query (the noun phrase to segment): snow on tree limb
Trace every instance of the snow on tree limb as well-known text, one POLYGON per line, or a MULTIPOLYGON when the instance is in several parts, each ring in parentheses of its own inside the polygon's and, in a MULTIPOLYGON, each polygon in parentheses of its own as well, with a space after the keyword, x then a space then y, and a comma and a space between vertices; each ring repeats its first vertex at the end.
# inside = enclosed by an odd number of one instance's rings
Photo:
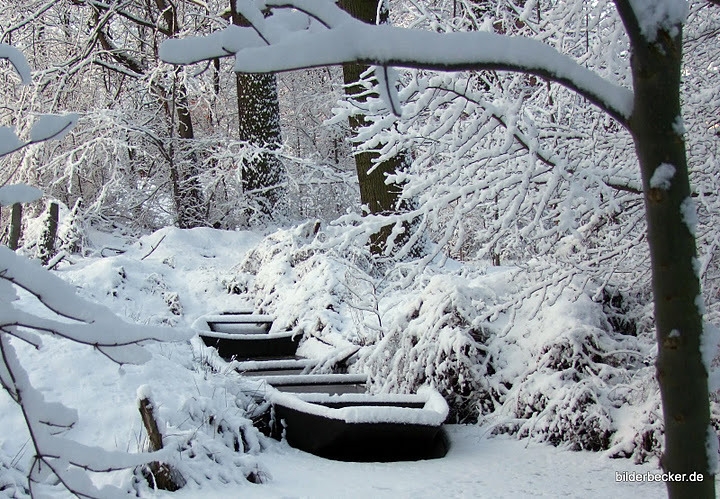
MULTIPOLYGON (((632 112, 633 94, 630 90, 605 79, 540 41, 522 37, 513 37, 484 32, 460 33, 440 33, 382 25, 374 26, 355 20, 331 2, 309 2, 296 0, 282 3, 266 2, 269 7, 298 9, 306 15, 296 11, 264 18, 252 17, 255 26, 248 28, 230 28, 207 37, 164 41, 159 56, 169 63, 186 64, 235 53, 235 71, 250 73, 275 72, 355 62, 379 66, 394 66, 443 71, 476 70, 502 70, 529 73, 561 84, 577 92, 624 124, 632 112), (306 21, 297 22, 302 15, 306 21)), ((242 10, 250 16, 251 6, 245 2, 242 10)))
POLYGON ((36 201, 42 197, 43 193, 40 189, 24 184, 13 184, 0 187, 0 206, 8 206, 17 203, 27 203, 36 201))
MULTIPOLYGON (((41 392, 33 387, 10 339, 19 340, 37 348, 43 345, 38 335, 49 334, 94 347, 98 352, 119 364, 146 362, 151 356, 139 343, 149 340, 173 340, 190 339, 192 331, 134 325, 126 322, 104 307, 88 302, 77 295, 74 288, 35 263, 2 246, 0 250, 0 385, 18 405, 26 424, 34 450, 33 462, 28 478, 28 487, 31 496, 36 497, 41 493, 36 487, 47 485, 48 473, 73 496, 91 498, 127 498, 126 492, 110 485, 98 490, 86 472, 106 472, 132 467, 162 458, 163 454, 127 454, 84 445, 57 435, 59 430, 71 428, 77 422, 77 412, 58 403, 46 402, 41 392), (18 306, 16 288, 22 288, 36 298, 45 308, 37 306, 27 311, 18 306)), ((63 115, 41 115, 30 130, 28 141, 22 141, 11 127, 0 127, 0 157, 34 143, 62 139, 74 125, 78 118, 75 114, 63 115)), ((38 189, 24 185, 0 186, 0 205, 32 201, 42 194, 38 189)), ((31 83, 30 70, 22 53, 11 46, 0 44, 0 58, 9 59, 25 83, 31 83)))
POLYGON ((23 84, 30 84, 32 80, 30 67, 22 53, 16 48, 0 42, 0 59, 7 59, 13 66, 19 75, 23 84))
POLYGON ((127 497, 126 493, 119 488, 108 486, 98 489, 92 482, 84 471, 104 472, 122 469, 143 464, 167 455, 167 452, 131 454, 84 445, 52 433, 52 429, 73 427, 77 420, 77 412, 58 403, 47 402, 41 392, 33 387, 12 346, 5 335, 0 335, 0 378, 4 387, 21 408, 36 453, 29 483, 32 492, 37 483, 41 483, 37 472, 39 467, 46 465, 68 491, 79 497, 116 498, 127 497))
POLYGON ((88 302, 77 295, 74 288, 61 279, 5 247, 0 247, 0 278, 24 289, 32 294, 51 311, 65 319, 70 319, 72 322, 44 318, 15 309, 9 304, 3 304, 0 327, 21 326, 54 333, 81 343, 92 345, 99 348, 124 347, 141 341, 152 340, 171 340, 188 339, 191 335, 191 331, 156 327, 139 327, 125 322, 101 305, 88 302), (97 331, 111 331, 113 336, 101 337, 97 331))

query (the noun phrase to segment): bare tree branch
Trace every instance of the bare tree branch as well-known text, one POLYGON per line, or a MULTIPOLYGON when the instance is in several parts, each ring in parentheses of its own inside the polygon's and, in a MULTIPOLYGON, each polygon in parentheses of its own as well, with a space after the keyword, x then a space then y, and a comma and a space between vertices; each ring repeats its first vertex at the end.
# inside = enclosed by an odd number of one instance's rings
POLYGON ((629 0, 614 0, 618 13, 625 27, 626 31, 631 43, 631 45, 636 46, 641 42, 642 34, 638 19, 629 0))

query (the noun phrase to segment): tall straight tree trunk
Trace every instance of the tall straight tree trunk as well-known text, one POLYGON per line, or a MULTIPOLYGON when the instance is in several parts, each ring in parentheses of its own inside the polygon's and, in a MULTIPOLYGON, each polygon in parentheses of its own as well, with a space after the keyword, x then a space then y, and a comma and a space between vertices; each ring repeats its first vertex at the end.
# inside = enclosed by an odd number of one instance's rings
MULTIPOLYGON (((236 73, 236 77, 239 139, 270 150, 278 150, 282 143, 280 123, 280 113, 276 78, 274 74, 248 74, 236 73)), ((277 156, 270 153, 263 153, 242 165, 242 182, 244 192, 250 194, 258 204, 260 215, 264 218, 272 218, 277 214, 284 211, 284 190, 283 185, 285 178, 284 166, 277 156)), ((239 26, 248 26, 247 21, 237 12, 235 0, 230 0, 232 23, 239 26)))
MULTIPOLYGON (((381 162, 377 161, 378 153, 364 151, 355 155, 356 168, 360 191, 361 203, 367 206, 371 214, 395 213, 398 209, 402 187, 385 183, 388 175, 393 174, 405 165, 406 156, 403 152, 388 160, 381 162)), ((370 24, 375 24, 384 0, 339 0, 338 5, 355 18, 370 24)), ((345 93, 359 102, 364 102, 367 97, 358 95, 365 89, 358 84, 361 74, 367 70, 368 66, 356 63, 343 64, 343 75, 345 86, 345 93)), ((371 251, 375 254, 383 254, 393 227, 390 225, 383 228, 371 238, 371 251)), ((349 125, 352 133, 356 134, 359 129, 366 125, 366 118, 362 115, 356 115, 349 118, 349 125)))
POLYGON ((699 278, 695 269, 696 251, 694 228, 694 213, 689 182, 687 159, 681 124, 680 87, 682 52, 682 30, 671 36, 667 31, 660 31, 655 42, 649 42, 642 36, 633 36, 629 27, 633 51, 631 61, 635 97, 633 113, 629 123, 641 167, 651 260, 658 349, 656 365, 665 421, 665 449, 661 464, 666 473, 685 474, 686 481, 670 481, 666 483, 671 498, 715 498, 713 469, 711 470, 707 439, 716 438, 711 428, 708 392, 708 371, 701 354, 702 322, 702 298, 699 278), (660 166, 668 172, 668 165, 675 170, 668 184, 651 180, 660 166), (701 482, 689 482, 686 477, 699 472, 705 476, 701 482))
POLYGON ((11 208, 11 219, 8 245, 10 249, 17 250, 22 233, 22 213, 23 211, 21 203, 14 203, 11 208))
MULTIPOLYGON (((170 176, 177 217, 177 223, 180 228, 191 228, 206 225, 204 218, 202 189, 198 179, 198 159, 189 142, 194 138, 194 132, 192 119, 187 98, 187 88, 182 82, 178 82, 179 68, 175 73, 172 91, 168 97, 172 100, 172 106, 168 111, 172 117, 173 110, 177 119, 177 132, 180 140, 177 148, 171 146, 170 155, 170 176)), ((156 5, 160 12, 169 32, 174 35, 178 33, 179 27, 175 7, 164 0, 156 0, 156 5)))
MULTIPOLYGON (((279 117, 279 107, 276 78, 274 74, 244 74, 236 73, 238 116, 238 125, 239 139, 272 150, 278 150, 281 144, 281 133, 279 117)), ((253 196, 258 203, 262 214, 271 218, 277 210, 282 211, 281 205, 283 198, 284 167, 278 157, 270 153, 262 153, 253 161, 243 165, 243 190, 253 196)))
POLYGON ((192 119, 188 105, 185 85, 179 82, 173 92, 172 96, 175 112, 177 118, 178 148, 171 151, 170 158, 171 180, 177 215, 178 227, 183 228, 191 228, 206 225, 208 221, 204 220, 202 191, 198 178, 198 161, 197 153, 191 149, 192 145, 190 141, 194 138, 194 133, 192 119))

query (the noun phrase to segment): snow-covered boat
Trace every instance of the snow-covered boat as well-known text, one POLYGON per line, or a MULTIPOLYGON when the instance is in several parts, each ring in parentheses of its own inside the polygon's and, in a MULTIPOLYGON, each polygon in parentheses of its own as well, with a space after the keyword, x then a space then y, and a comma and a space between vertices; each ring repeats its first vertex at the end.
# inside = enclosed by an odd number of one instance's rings
POLYGON ((251 377, 281 375, 289 375, 310 374, 313 369, 318 364, 317 360, 303 358, 283 359, 255 360, 236 361, 232 363, 232 368, 241 374, 251 377))
POLYGON ((199 335, 205 344, 216 348, 220 356, 226 359, 249 359, 291 357, 295 355, 301 336, 290 331, 276 332, 270 332, 273 320, 270 315, 247 313, 225 313, 214 315, 206 315, 198 319, 192 326, 199 331, 199 335))
POLYGON ((277 390, 282 392, 299 393, 341 394, 348 393, 367 393, 367 375, 363 374, 349 374, 345 373, 341 374, 332 373, 328 374, 296 374, 252 375, 248 376, 246 372, 246 379, 251 380, 261 381, 270 385, 277 390))
POLYGON ((376 461, 380 462, 440 458, 448 452, 449 444, 442 427, 448 413, 447 403, 437 391, 424 386, 414 395, 388 394, 378 395, 350 393, 335 395, 320 393, 289 393, 273 390, 266 395, 272 405, 274 413, 273 434, 277 437, 284 436, 290 445, 307 452, 326 458, 349 461, 376 461))

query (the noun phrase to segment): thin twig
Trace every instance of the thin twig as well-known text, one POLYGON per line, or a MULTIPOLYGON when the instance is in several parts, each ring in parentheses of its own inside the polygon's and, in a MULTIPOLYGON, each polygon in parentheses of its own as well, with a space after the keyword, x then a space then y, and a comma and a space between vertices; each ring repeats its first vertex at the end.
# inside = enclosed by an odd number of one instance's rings
POLYGON ((162 236, 155 246, 153 246, 149 253, 148 253, 140 259, 141 261, 144 260, 152 254, 159 246, 165 238, 166 236, 166 234, 162 236))

